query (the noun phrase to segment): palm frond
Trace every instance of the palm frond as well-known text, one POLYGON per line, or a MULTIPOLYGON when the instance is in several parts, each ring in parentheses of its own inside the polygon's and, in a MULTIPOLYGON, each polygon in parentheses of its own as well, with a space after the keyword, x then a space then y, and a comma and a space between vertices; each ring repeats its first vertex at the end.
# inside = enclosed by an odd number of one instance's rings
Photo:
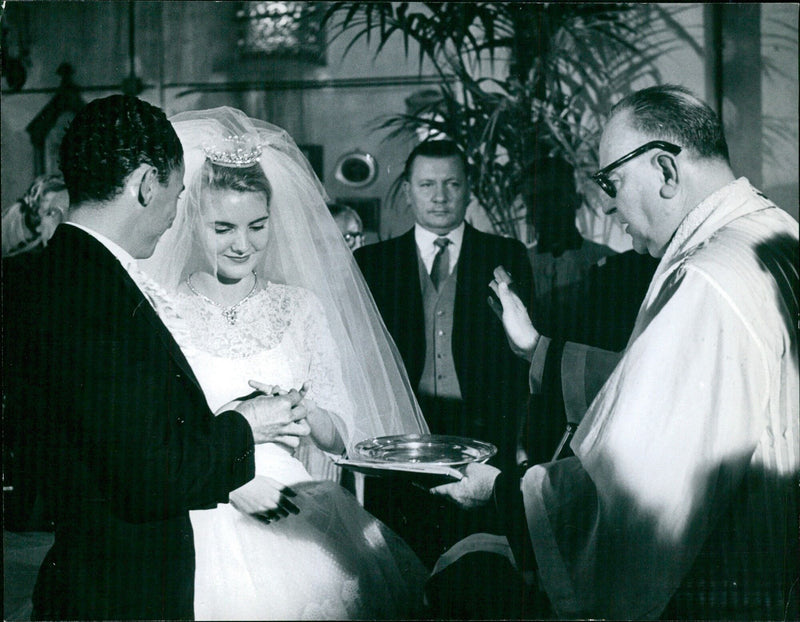
POLYGON ((409 113, 381 117, 377 127, 388 132, 386 140, 412 136, 418 127, 447 134, 465 150, 473 167, 472 189, 498 232, 513 235, 516 231, 518 197, 525 167, 538 155, 557 155, 587 173, 597 165, 596 143, 608 104, 615 93, 624 93, 630 84, 645 76, 658 80, 654 59, 682 42, 698 47, 676 19, 681 5, 663 7, 629 3, 472 2, 333 2, 323 18, 334 39, 347 31, 353 35, 344 53, 349 52, 356 41, 376 42, 378 55, 390 41, 401 36, 406 56, 410 54, 412 41, 417 47, 420 71, 426 60, 443 79, 440 99, 409 113), (498 76, 495 72, 500 59, 509 66, 507 76, 498 76), (491 75, 485 75, 488 61, 491 75))

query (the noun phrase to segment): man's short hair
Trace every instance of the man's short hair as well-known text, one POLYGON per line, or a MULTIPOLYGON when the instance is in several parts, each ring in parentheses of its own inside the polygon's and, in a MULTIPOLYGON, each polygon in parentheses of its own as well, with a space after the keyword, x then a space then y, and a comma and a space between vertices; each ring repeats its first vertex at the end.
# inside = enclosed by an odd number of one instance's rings
POLYGON ((76 205, 86 201, 108 201, 120 193, 129 175, 142 164, 149 164, 157 169, 160 183, 167 184, 171 173, 183 162, 183 150, 178 136, 162 110, 135 97, 123 95, 113 95, 108 97, 94 100, 81 109, 69 125, 60 147, 60 166, 69 194, 71 204, 76 205))
POLYGON ((334 219, 345 218, 350 218, 356 221, 356 222, 361 228, 362 224, 362 220, 358 212, 350 206, 339 202, 328 202, 327 205, 331 215, 334 219))
POLYGON ((667 140, 693 152, 701 158, 720 159, 729 163, 729 152, 722 125, 718 115, 689 90, 681 86, 668 84, 646 88, 626 96, 612 108, 610 115, 612 117, 621 112, 631 112, 631 124, 636 130, 653 138, 667 140))
POLYGON ((432 140, 426 140, 415 147, 407 158, 403 174, 403 179, 409 182, 411 175, 413 164, 416 158, 420 156, 438 158, 442 158, 457 157, 461 162, 465 176, 469 177, 469 168, 467 159, 463 150, 453 141, 449 139, 436 139, 432 140))

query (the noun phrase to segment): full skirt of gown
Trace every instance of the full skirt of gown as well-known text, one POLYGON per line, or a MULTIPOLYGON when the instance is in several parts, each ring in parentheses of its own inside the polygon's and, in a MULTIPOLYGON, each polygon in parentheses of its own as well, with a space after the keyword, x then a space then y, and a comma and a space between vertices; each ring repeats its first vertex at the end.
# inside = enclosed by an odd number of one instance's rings
POLYGON ((291 481, 291 473, 302 476, 303 466, 282 448, 272 444, 256 446, 257 471, 290 484, 296 496, 291 499, 301 512, 270 523, 240 512, 228 503, 214 509, 191 512, 196 552, 195 615, 198 620, 214 619, 245 620, 396 619, 418 615, 422 601, 422 589, 427 573, 419 560, 400 538, 360 506, 354 496, 333 481, 313 481, 306 475, 301 481, 291 481))
MULTIPOLYGON (((419 615, 423 601, 423 588, 428 572, 417 556, 401 538, 363 508, 352 494, 333 481, 320 481, 283 445, 270 443, 255 445, 255 475, 269 476, 297 493, 291 500, 301 511, 269 523, 235 509, 231 504, 219 504, 215 509, 190 511, 196 554, 195 589, 195 618, 201 620, 402 619, 419 615)), ((338 379, 336 351, 320 319, 321 314, 306 291, 296 288, 271 285, 241 308, 241 321, 234 328, 223 323, 214 308, 197 307, 199 298, 177 298, 183 319, 167 318, 197 377, 212 411, 253 390, 246 382, 252 379, 286 388, 299 388, 307 379, 312 382, 308 396, 335 413, 346 413, 348 398, 338 379)))

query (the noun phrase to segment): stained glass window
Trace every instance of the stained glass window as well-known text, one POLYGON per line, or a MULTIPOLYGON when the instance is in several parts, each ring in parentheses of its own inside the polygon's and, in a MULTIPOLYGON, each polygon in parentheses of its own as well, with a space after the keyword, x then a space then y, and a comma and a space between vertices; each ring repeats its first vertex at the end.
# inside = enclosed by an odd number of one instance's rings
POLYGON ((325 64, 324 49, 325 45, 324 36, 320 23, 324 10, 324 3, 318 2, 286 1, 248 1, 242 3, 243 7, 236 13, 243 26, 243 35, 239 42, 240 49, 247 54, 264 54, 274 56, 295 57, 321 64, 325 64))

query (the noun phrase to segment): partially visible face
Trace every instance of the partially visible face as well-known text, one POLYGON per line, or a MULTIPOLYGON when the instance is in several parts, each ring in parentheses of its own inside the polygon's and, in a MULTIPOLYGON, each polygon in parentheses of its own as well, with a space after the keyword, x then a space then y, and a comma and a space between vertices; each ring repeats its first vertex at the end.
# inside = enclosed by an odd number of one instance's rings
POLYGON ((138 258, 146 258, 151 256, 159 239, 172 224, 176 215, 178 199, 184 188, 183 182, 184 170, 184 165, 182 164, 172 171, 166 185, 156 184, 156 188, 151 201, 148 205, 148 237, 144 254, 138 258))
POLYGON ((355 250, 359 248, 363 245, 363 233, 362 228, 355 219, 348 215, 336 217, 335 220, 348 246, 351 250, 355 250))
POLYGON ((66 190, 47 193, 42 199, 39 206, 39 216, 41 220, 38 231, 43 240, 49 240, 52 236, 57 226, 63 221, 69 205, 69 196, 66 190))
POLYGON ((413 163, 410 179, 404 183, 405 192, 414 213, 416 221, 422 227, 436 234, 444 235, 459 226, 464 219, 470 195, 467 178, 460 159, 456 156, 450 157, 434 157, 418 156, 413 163))
MULTIPOLYGON (((668 208, 660 195, 662 181, 657 167, 653 162, 654 153, 646 153, 623 164, 608 174, 617 191, 615 199, 603 194, 606 202, 604 209, 606 214, 614 214, 632 238, 634 250, 642 255, 648 253, 654 257, 662 257, 674 231, 668 208)), ((607 125, 601 137, 599 153, 600 169, 652 139, 634 130, 627 121, 629 113, 623 112, 613 117, 607 125)))
POLYGON ((263 255, 267 245, 269 210, 264 194, 257 192, 239 192, 231 190, 210 190, 203 195, 204 233, 207 246, 213 253, 216 259, 216 275, 219 280, 226 283, 236 282, 249 275, 254 269, 263 255))

